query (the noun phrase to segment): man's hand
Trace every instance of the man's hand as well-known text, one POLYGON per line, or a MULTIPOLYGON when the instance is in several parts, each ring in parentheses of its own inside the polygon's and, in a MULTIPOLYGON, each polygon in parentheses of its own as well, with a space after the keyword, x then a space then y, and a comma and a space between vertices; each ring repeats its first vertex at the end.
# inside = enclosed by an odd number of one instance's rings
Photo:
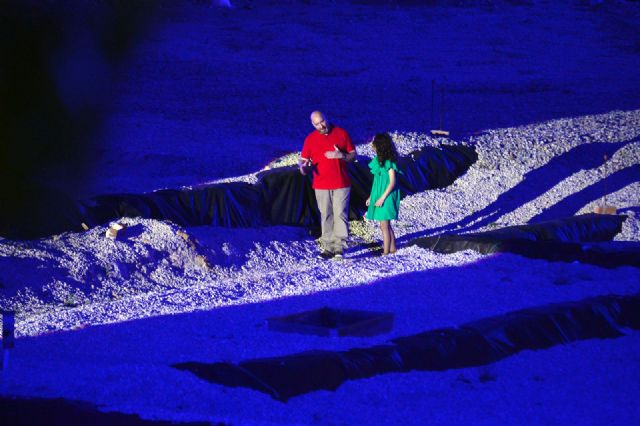
POLYGON ((334 151, 329 151, 325 152, 325 157, 329 159, 343 159, 345 158, 345 154, 336 146, 338 145, 334 145, 334 151))
POLYGON ((300 160, 299 165, 299 170, 302 175, 306 175, 309 170, 311 170, 312 166, 311 160, 300 160))

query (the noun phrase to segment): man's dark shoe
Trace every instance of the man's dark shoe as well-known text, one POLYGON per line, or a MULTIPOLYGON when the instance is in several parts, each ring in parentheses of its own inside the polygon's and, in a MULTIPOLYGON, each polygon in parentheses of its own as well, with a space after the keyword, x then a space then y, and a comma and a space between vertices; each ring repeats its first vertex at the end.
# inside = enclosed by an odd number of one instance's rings
POLYGON ((320 259, 328 260, 333 258, 335 254, 329 251, 325 250, 326 251, 322 251, 317 257, 320 259))

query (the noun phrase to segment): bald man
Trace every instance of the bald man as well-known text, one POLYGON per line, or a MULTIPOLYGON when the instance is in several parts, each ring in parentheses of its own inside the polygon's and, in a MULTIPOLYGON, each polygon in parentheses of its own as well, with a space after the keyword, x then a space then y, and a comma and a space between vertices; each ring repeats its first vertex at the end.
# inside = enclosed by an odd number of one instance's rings
POLYGON ((345 130, 337 126, 332 125, 324 114, 319 111, 313 111, 310 116, 311 122, 315 129, 305 139, 299 162, 299 169, 302 174, 313 173, 313 186, 321 218, 322 235, 320 240, 322 248, 319 257, 326 259, 342 259, 348 236, 348 216, 351 182, 347 172, 347 163, 355 159, 356 151, 349 135, 345 130))

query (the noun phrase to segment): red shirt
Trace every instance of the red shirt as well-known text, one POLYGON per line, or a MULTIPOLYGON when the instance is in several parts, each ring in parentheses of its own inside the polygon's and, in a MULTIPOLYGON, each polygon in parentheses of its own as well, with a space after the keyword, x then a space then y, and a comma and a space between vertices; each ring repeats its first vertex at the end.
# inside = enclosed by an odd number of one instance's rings
POLYGON ((325 157, 325 152, 330 151, 334 151, 336 146, 344 153, 354 152, 355 148, 348 133, 343 129, 336 126, 332 126, 330 131, 326 136, 316 131, 314 131, 308 135, 304 142, 301 158, 307 160, 311 160, 313 167, 313 189, 331 190, 343 188, 351 186, 351 182, 347 172, 347 164, 344 160, 338 159, 330 159, 325 157))

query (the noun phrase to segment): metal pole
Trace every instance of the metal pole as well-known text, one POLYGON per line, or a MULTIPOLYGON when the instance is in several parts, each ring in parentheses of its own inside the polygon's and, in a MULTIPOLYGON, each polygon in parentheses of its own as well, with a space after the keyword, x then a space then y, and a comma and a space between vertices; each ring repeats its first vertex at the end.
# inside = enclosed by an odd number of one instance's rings
POLYGON ((439 129, 441 130, 443 129, 443 125, 444 105, 444 95, 445 91, 444 84, 442 84, 441 87, 441 103, 440 118, 440 122, 439 129))
POLYGON ((607 163, 608 157, 605 153, 604 158, 604 163, 603 167, 604 179, 605 180, 604 185, 603 206, 606 210, 607 203, 606 205, 607 187, 607 163))

